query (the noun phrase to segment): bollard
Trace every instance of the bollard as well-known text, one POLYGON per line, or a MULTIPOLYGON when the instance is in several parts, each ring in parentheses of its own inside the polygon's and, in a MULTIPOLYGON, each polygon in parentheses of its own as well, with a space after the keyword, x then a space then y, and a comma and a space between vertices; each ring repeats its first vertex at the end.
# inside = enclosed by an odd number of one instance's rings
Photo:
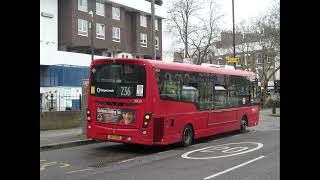
POLYGON ((79 96, 79 110, 82 110, 82 98, 80 93, 79 96))
POLYGON ((51 94, 51 104, 50 111, 53 110, 53 94, 51 94))
POLYGON ((272 114, 276 114, 276 105, 273 101, 272 108, 272 114))

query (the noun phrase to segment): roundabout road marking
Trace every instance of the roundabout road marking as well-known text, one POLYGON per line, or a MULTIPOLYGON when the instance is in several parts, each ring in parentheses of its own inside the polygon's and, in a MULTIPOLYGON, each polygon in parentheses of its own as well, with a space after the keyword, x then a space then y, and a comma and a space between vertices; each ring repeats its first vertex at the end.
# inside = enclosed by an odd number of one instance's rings
POLYGON ((263 147, 263 145, 262 143, 252 142, 239 142, 237 143, 231 143, 219 145, 211 146, 203 148, 190 151, 185 153, 181 155, 182 158, 189 159, 210 159, 226 157, 238 155, 251 152, 259 149, 263 147), (190 156, 190 154, 198 152, 202 153, 206 155, 210 153, 214 155, 208 156, 200 157, 190 156), (253 145, 257 146, 252 148, 245 146, 245 144, 249 145, 250 143, 251 147, 253 145), (216 155, 214 154, 218 154, 217 152, 221 153, 219 154, 223 153, 223 155, 216 155), (239 143, 239 146, 229 146, 227 145, 238 145, 239 143))

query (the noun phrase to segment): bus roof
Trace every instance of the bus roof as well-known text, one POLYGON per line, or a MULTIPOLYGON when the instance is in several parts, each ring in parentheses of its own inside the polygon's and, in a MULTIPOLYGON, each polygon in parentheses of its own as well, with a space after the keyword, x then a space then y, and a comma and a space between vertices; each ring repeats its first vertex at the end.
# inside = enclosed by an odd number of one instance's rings
POLYGON ((113 60, 118 61, 123 61, 139 63, 145 64, 149 64, 155 67, 156 68, 170 70, 182 71, 195 72, 211 73, 218 74, 224 74, 240 76, 255 76, 255 73, 250 71, 236 70, 230 70, 221 68, 209 67, 191 64, 185 64, 181 63, 169 62, 155 60, 141 59, 121 58, 104 58, 102 59, 98 59, 94 60, 91 64, 99 64, 104 62, 113 60))

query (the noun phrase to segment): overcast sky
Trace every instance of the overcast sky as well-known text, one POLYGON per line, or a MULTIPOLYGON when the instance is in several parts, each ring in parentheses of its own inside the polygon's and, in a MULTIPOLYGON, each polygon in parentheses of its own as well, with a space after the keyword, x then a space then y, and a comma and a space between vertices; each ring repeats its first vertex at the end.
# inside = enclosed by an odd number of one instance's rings
MULTIPOLYGON (((242 21, 240 20, 245 20, 249 21, 253 18, 263 14, 266 10, 270 7, 274 0, 234 0, 235 21, 235 23, 242 21)), ((225 16, 223 20, 225 22, 224 23, 223 27, 232 29, 232 0, 216 0, 216 1, 221 7, 222 13, 226 15, 225 16)))
MULTIPOLYGON (((257 17, 261 15, 270 7, 274 0, 234 0, 235 21, 235 25, 236 24, 242 20, 250 21, 253 18, 257 17)), ((229 29, 232 30, 232 0, 216 0, 217 5, 219 6, 221 11, 220 12, 225 15, 224 16, 221 22, 221 28, 225 29, 229 29)), ((172 37, 165 33, 163 33, 163 43, 162 48, 163 46, 163 51, 166 51, 172 46, 170 45, 175 42, 171 42, 172 37)), ((167 8, 170 3, 173 0, 163 0, 163 8, 167 8)), ((167 58, 170 62, 172 57, 165 57, 164 55, 163 59, 167 58)), ((166 27, 165 23, 163 24, 163 31, 166 27)), ((279 2, 279 0, 276 1, 279 2)))

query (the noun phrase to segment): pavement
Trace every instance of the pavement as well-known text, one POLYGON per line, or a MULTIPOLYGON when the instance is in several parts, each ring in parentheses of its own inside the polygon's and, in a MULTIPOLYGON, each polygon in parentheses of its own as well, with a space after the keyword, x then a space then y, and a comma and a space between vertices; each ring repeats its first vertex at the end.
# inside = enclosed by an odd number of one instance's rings
MULTIPOLYGON (((95 143, 99 143, 102 141, 98 141, 86 138, 82 133, 82 131, 81 126, 77 128, 68 129, 54 130, 40 131, 40 151, 52 150, 53 149, 58 149, 77 146, 90 144, 95 143)), ((276 114, 272 114, 272 109, 265 109, 261 110, 261 118, 263 118, 263 116, 269 116, 280 117, 280 108, 276 108, 276 114)))
POLYGON ((40 131, 40 151, 56 149, 70 147, 100 142, 98 141, 86 138, 85 135, 83 135, 81 127, 77 128, 68 129, 54 130, 40 131))
POLYGON ((260 111, 261 115, 267 116, 271 116, 280 117, 280 108, 276 108, 276 114, 273 114, 272 112, 272 108, 267 108, 269 109, 263 109, 260 111))

